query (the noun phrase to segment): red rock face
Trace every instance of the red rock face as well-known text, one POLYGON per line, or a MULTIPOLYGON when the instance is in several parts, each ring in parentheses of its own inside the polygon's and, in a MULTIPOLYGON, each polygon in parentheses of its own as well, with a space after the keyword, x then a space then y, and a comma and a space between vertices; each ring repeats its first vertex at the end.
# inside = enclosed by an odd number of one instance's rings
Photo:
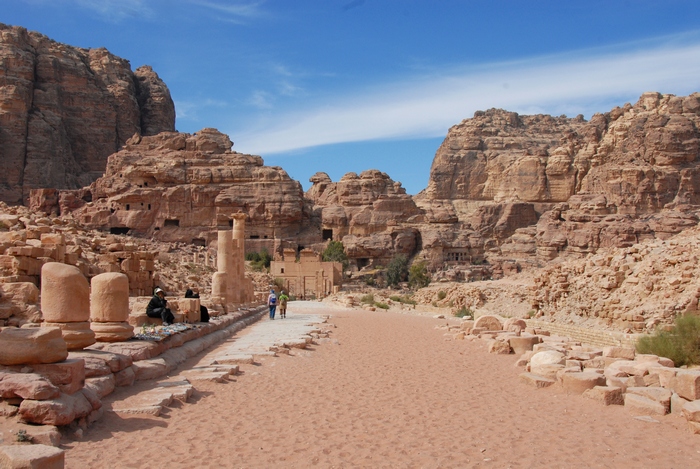
POLYGON ((501 110, 480 112, 451 129, 435 156, 428 188, 416 198, 430 223, 460 223, 474 233, 458 235, 444 229, 423 233, 424 247, 467 249, 470 255, 488 250, 491 260, 507 259, 547 261, 561 255, 582 256, 603 247, 628 247, 646 239, 665 238, 698 223, 700 169, 697 162, 700 144, 700 92, 684 97, 646 92, 636 104, 594 115, 588 123, 579 117, 523 116, 501 110), (507 223, 500 215, 508 212, 507 223))
POLYGON ((89 187, 75 191, 60 191, 58 207, 50 207, 36 190, 36 205, 62 214, 71 212, 87 227, 105 230, 115 229, 168 241, 209 242, 218 228, 229 229, 230 215, 241 211, 248 215, 247 230, 248 236, 261 239, 285 238, 299 233, 305 216, 301 185, 280 168, 265 166, 261 157, 231 152, 232 143, 227 136, 213 129, 205 129, 193 135, 166 131, 155 136, 130 138, 123 149, 109 157, 105 174, 89 187))
POLYGON ((5 165, 0 180, 0 200, 14 204, 26 203, 32 188, 79 188, 87 185, 103 174, 108 156, 117 150, 134 134, 150 135, 164 131, 174 131, 175 110, 167 87, 149 67, 142 67, 133 73, 127 61, 111 54, 105 49, 80 49, 55 42, 44 36, 19 27, 11 27, 0 24, 0 157, 5 165))

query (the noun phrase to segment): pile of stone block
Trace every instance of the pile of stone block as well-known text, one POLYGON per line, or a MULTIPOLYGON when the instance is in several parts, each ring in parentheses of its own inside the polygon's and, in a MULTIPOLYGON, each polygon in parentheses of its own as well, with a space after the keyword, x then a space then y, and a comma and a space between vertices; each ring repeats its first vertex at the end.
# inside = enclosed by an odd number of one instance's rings
POLYGON ((551 336, 547 331, 529 329, 521 319, 508 319, 504 321, 496 316, 482 316, 475 321, 464 321, 460 326, 448 326, 449 333, 454 339, 477 338, 487 340, 489 352, 505 354, 514 353, 520 355, 515 365, 524 367, 526 371, 519 376, 523 381, 538 388, 558 385, 568 392, 582 395, 608 405, 624 405, 633 415, 647 418, 671 413, 684 416, 687 420, 691 431, 700 435, 700 369, 675 369, 673 361, 667 358, 649 354, 637 354, 633 348, 618 346, 597 347, 583 344, 567 337, 551 336))
POLYGON ((127 275, 129 282, 130 296, 142 296, 151 294, 155 286, 154 276, 155 264, 155 253, 150 251, 139 251, 137 245, 128 243, 111 243, 106 246, 108 252, 99 255, 97 265, 101 272, 121 272, 127 275))

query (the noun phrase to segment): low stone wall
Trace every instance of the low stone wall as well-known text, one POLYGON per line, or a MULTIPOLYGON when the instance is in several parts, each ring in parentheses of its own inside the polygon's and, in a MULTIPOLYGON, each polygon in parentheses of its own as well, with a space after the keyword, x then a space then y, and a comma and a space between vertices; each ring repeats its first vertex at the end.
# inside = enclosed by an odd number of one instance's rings
MULTIPOLYGON (((32 424, 61 426, 75 423, 82 428, 99 419, 104 411, 101 400, 120 386, 131 386, 135 381, 159 378, 176 369, 179 364, 212 346, 225 340, 236 332, 257 321, 268 313, 267 306, 257 306, 222 315, 207 323, 200 323, 198 327, 174 334, 158 342, 137 340, 109 343, 98 343, 81 350, 70 352, 67 360, 55 364, 7 366, 0 367, 0 372, 8 374, 5 378, 22 379, 14 393, 16 397, 6 402, 15 410, 4 415, 12 416, 18 413, 22 420, 32 424), (37 383, 52 392, 26 394, 27 380, 37 388, 37 383)), ((61 439, 56 430, 41 441, 32 434, 33 441, 55 444, 61 439)))
POLYGON ((619 332, 600 330, 579 326, 554 323, 532 319, 526 320, 528 327, 548 331, 552 334, 569 337, 570 338, 583 343, 598 346, 621 346, 634 348, 638 338, 644 334, 627 334, 619 332))

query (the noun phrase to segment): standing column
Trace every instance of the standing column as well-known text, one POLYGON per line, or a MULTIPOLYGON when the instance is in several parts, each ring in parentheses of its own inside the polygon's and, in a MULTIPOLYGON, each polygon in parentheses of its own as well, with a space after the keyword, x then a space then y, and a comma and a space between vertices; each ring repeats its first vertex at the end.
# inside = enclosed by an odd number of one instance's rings
POLYGON ((212 282, 212 297, 218 298, 221 303, 225 305, 230 301, 228 290, 229 289, 230 261, 228 260, 231 256, 232 244, 232 240, 229 232, 224 230, 219 230, 217 242, 217 272, 213 275, 212 282))
POLYGON ((232 294, 233 301, 240 304, 244 302, 246 297, 245 292, 245 272, 244 268, 245 264, 245 226, 246 214, 239 212, 232 215, 233 221, 232 243, 233 247, 231 259, 232 268, 230 278, 231 278, 232 294))

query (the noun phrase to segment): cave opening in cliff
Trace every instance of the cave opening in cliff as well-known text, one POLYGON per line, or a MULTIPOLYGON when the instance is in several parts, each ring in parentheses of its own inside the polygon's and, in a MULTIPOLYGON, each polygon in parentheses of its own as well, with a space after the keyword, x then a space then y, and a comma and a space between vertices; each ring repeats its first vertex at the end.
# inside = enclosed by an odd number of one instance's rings
POLYGON ((196 246, 202 246, 202 247, 206 246, 206 240, 203 238, 193 238, 192 240, 192 244, 196 246))
POLYGON ((369 258, 359 258, 355 261, 357 262, 358 269, 361 269, 368 266, 369 264, 369 258))
POLYGON ((333 230, 331 229, 323 229, 322 232, 322 237, 323 241, 332 240, 333 238, 333 230))
POLYGON ((168 219, 164 220, 164 227, 167 226, 172 226, 179 227, 179 220, 177 219, 168 219))
POLYGON ((83 195, 82 200, 88 203, 91 202, 92 202, 92 193, 89 191, 88 191, 83 195))
POLYGON ((110 227, 110 234, 121 235, 125 235, 129 233, 130 229, 131 228, 125 227, 110 227))

